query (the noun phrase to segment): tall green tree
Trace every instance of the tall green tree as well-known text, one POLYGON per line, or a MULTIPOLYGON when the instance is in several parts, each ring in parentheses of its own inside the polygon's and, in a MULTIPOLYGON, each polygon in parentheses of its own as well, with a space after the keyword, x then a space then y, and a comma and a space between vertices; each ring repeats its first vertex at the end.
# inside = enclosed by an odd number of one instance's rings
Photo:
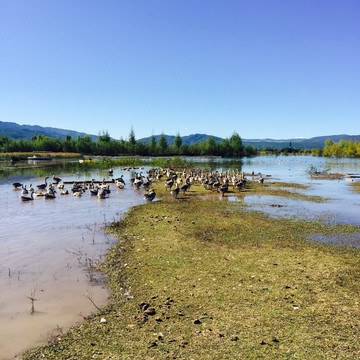
POLYGON ((132 127, 129 134, 129 138, 127 144, 127 152, 131 155, 135 155, 136 153, 136 140, 134 130, 132 127))
POLYGON ((182 144, 182 140, 179 133, 177 133, 174 140, 174 145, 177 151, 178 154, 180 149, 180 148, 182 144))
POLYGON ((152 135, 149 142, 148 147, 149 145, 149 155, 154 156, 156 155, 156 147, 157 143, 156 138, 154 135, 152 135))
POLYGON ((158 142, 158 146, 160 151, 160 155, 166 155, 167 147, 168 149, 168 144, 164 134, 162 133, 160 137, 158 142))

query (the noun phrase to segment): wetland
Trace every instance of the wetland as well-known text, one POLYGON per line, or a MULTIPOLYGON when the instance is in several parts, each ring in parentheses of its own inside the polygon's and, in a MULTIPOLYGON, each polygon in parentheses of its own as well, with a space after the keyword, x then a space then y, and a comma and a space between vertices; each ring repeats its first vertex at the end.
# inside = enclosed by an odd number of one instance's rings
POLYGON ((36 199, 26 205, 20 201, 20 191, 13 190, 11 183, 17 181, 36 184, 54 173, 67 181, 110 178, 104 169, 83 170, 77 163, 54 163, 31 168, 18 164, 16 168, 3 166, 0 189, 4 204, 2 217, 5 225, 1 231, 1 308, 2 326, 0 339, 8 346, 5 360, 29 347, 52 340, 50 345, 27 353, 25 359, 50 358, 164 358, 169 357, 220 358, 238 356, 275 358, 280 355, 310 357, 318 352, 324 356, 357 354, 359 350, 355 342, 355 330, 359 325, 356 300, 358 273, 359 219, 360 197, 352 185, 357 181, 346 181, 346 174, 359 175, 360 160, 300 157, 271 156, 244 159, 240 162, 213 159, 204 164, 200 158, 194 161, 200 168, 261 173, 265 178, 263 187, 249 177, 249 185, 241 192, 230 190, 224 197, 195 184, 187 194, 175 199, 165 192, 163 180, 154 184, 158 201, 145 204, 142 190, 137 190, 128 183, 134 172, 146 172, 150 168, 126 170, 114 167, 114 178, 123 175, 127 184, 124 190, 114 188, 107 199, 92 198, 87 194, 79 198, 58 196, 53 200, 36 199), (339 180, 317 179, 308 175, 309 166, 344 174, 339 180), (89 279, 89 259, 107 274, 107 287, 99 273, 89 279), (311 343, 310 325, 324 333, 311 343), (36 289, 35 313, 31 315, 29 296, 36 289), (81 321, 82 325, 65 332, 72 325, 81 321), (344 329, 340 332, 334 332, 340 323, 344 329), (102 310, 98 313, 89 298, 102 310), (330 341, 332 349, 323 345, 330 341), (334 290, 340 294, 333 298, 334 290))

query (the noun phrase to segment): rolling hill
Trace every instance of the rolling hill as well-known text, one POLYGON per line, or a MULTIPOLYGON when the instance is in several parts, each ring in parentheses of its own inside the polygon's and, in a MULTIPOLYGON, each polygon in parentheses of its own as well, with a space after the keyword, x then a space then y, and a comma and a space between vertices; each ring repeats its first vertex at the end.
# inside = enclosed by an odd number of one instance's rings
MULTIPOLYGON (((43 127, 35 125, 20 125, 16 123, 12 122, 4 122, 0 121, 0 134, 8 136, 9 138, 31 140, 32 136, 42 135, 50 137, 57 137, 62 139, 69 135, 74 138, 80 135, 81 136, 87 135, 86 133, 69 130, 62 129, 58 128, 47 127, 43 127)), ((94 141, 98 138, 96 135, 90 135, 94 141)))
MULTIPOLYGON (((256 148, 268 148, 279 149, 291 146, 302 149, 324 148, 325 140, 330 139, 337 143, 341 139, 352 141, 360 141, 360 135, 349 135, 343 134, 339 135, 320 136, 307 139, 301 138, 284 139, 280 140, 276 139, 242 139, 244 146, 250 145, 256 148)), ((39 134, 50 137, 57 137, 62 139, 69 135, 74 138, 80 135, 81 136, 87 135, 87 133, 57 128, 47 127, 43 127, 35 125, 21 125, 11 122, 4 122, 0 121, 0 135, 7 135, 9 138, 31 140, 32 137, 39 134)), ((198 133, 180 137, 184 143, 190 145, 190 144, 205 141, 211 135, 198 133)), ((164 135, 169 145, 174 143, 175 135, 164 135)), ((144 137, 146 138, 137 139, 143 142, 149 142, 152 137, 144 137)), ((211 136, 219 143, 223 138, 215 136, 211 136)), ((96 135, 90 135, 94 142, 98 139, 96 135)), ((156 142, 158 141, 161 135, 155 135, 156 142)))

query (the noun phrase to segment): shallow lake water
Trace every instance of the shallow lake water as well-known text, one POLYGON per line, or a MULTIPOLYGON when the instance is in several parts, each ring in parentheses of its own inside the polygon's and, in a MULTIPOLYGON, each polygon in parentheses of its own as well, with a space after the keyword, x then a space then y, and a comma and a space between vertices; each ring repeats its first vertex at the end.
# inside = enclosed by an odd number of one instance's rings
MULTIPOLYGON (((13 189, 11 182, 18 181, 35 185, 44 182, 44 177, 54 173, 65 181, 110 178, 106 170, 82 170, 76 165, 56 163, 49 166, 33 164, 31 169, 27 164, 17 163, 15 167, 0 167, 1 224, 0 231, 0 359, 10 359, 27 348, 46 342, 52 335, 61 336, 61 332, 96 310, 89 297, 100 307, 106 304, 109 295, 99 274, 93 278, 88 269, 89 261, 95 263, 101 260, 106 251, 116 240, 104 234, 103 226, 118 219, 132 206, 143 203, 143 190, 135 190, 128 182, 133 173, 115 167, 113 178, 123 175, 127 185, 122 191, 112 185, 109 198, 101 200, 86 193, 79 198, 57 195, 57 199, 49 200, 40 197, 26 203, 20 200, 21 191, 13 189), (29 297, 34 297, 35 314, 30 315, 31 304, 29 297)), ((237 169, 246 173, 262 173, 266 184, 273 181, 294 182, 309 185, 309 189, 296 191, 311 195, 317 195, 330 199, 324 204, 278 197, 252 195, 248 196, 229 195, 220 200, 241 201, 251 209, 262 211, 272 216, 287 217, 293 216, 308 219, 321 219, 326 222, 360 225, 360 194, 353 191, 346 180, 319 180, 311 178, 307 173, 311 166, 321 171, 327 169, 332 172, 360 174, 360 160, 350 159, 328 159, 305 156, 262 156, 235 162, 224 159, 210 160, 206 165, 202 163, 203 159, 196 159, 199 165, 220 170, 237 169)), ((319 239, 314 235, 315 240, 327 242, 327 239, 319 239)), ((350 241, 360 243, 358 237, 350 241)), ((346 243, 346 238, 340 240, 346 243)))
MULTIPOLYGON (((0 248, 0 359, 9 359, 25 349, 47 341, 51 337, 59 334, 70 326, 97 310, 88 297, 99 307, 106 304, 109 295, 99 274, 94 274, 88 270, 90 265, 100 261, 108 248, 115 240, 110 236, 105 234, 103 228, 105 224, 118 220, 129 207, 143 202, 143 191, 135 190, 128 182, 131 173, 115 169, 114 178, 123 174, 128 184, 125 189, 121 190, 112 185, 109 197, 102 200, 87 193, 78 198, 68 195, 59 195, 59 189, 56 199, 47 200, 43 197, 34 197, 34 201, 22 202, 20 198, 21 190, 13 190, 12 182, 17 180, 34 186, 44 182, 44 178, 33 177, 31 169, 21 176, 15 173, 6 181, 2 180, 0 185, 1 209, 0 248), (35 313, 30 316, 31 304, 29 297, 37 299, 34 303, 35 313)), ((95 170, 85 174, 55 173, 65 181, 108 178, 107 172, 95 170)), ((66 185, 69 191, 72 185, 66 185)))

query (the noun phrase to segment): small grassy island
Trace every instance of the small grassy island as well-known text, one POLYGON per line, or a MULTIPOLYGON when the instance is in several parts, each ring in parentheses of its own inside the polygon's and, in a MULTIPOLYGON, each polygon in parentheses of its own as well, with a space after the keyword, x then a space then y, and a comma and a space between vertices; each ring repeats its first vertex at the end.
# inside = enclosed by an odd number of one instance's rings
POLYGON ((27 352, 22 359, 294 359, 354 359, 360 357, 359 331, 360 327, 360 293, 359 250, 332 246, 310 242, 311 234, 332 235, 358 233, 360 228, 346 225, 328 226, 319 221, 307 221, 292 219, 275 219, 258 212, 250 211, 241 202, 242 196, 258 193, 289 197, 306 201, 325 201, 317 197, 308 197, 296 192, 300 185, 281 183, 276 185, 265 181, 264 185, 252 181, 241 193, 228 187, 240 200, 235 202, 221 201, 218 193, 205 190, 201 185, 194 185, 186 195, 180 194, 176 200, 165 188, 162 180, 152 186, 158 200, 131 209, 122 220, 112 225, 106 230, 120 239, 109 251, 107 261, 100 266, 108 276, 108 285, 112 293, 109 305, 79 325, 53 339, 49 344, 27 352))

